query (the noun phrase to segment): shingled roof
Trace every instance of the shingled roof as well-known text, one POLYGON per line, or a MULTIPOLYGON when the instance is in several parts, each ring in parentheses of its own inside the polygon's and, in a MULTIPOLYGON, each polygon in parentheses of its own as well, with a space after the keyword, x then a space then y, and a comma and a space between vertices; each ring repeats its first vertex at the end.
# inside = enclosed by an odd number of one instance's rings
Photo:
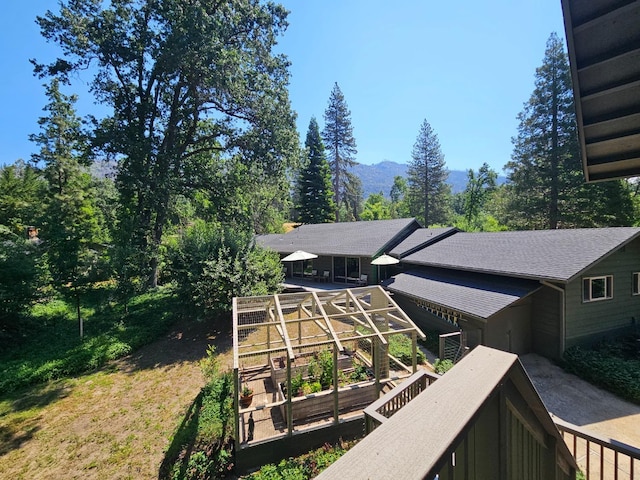
POLYGON ((285 234, 267 235, 257 236, 256 241, 261 245, 270 248, 281 254, 287 254, 298 250, 302 250, 319 255, 358 256, 372 257, 385 252, 407 237, 412 232, 420 227, 419 223, 413 218, 403 219, 334 223, 314 224, 302 225, 285 234))
POLYGON ((408 237, 399 244, 388 253, 393 256, 401 258, 417 250, 440 240, 459 231, 458 229, 451 227, 446 227, 444 228, 421 228, 416 230, 408 237))
POLYGON ((410 271, 398 274, 383 283, 384 287, 390 291, 435 303, 478 318, 486 319, 519 300, 531 294, 540 287, 539 281, 501 277, 461 272, 449 271, 441 269, 428 268, 420 271, 410 271))
POLYGON ((569 282, 591 266, 639 236, 640 228, 632 227, 552 230, 501 232, 457 233, 404 258, 403 263, 486 273, 515 277, 562 282, 569 282))

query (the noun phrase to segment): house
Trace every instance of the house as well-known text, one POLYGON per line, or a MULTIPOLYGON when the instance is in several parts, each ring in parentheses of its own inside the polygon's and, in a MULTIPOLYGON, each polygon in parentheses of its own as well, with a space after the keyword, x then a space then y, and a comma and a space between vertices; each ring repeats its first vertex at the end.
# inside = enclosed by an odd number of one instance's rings
POLYGON ((320 276, 324 271, 329 272, 329 281, 336 283, 357 283, 363 274, 367 276, 367 283, 373 284, 377 283, 377 269, 371 267, 371 260, 391 250, 421 226, 414 218, 354 222, 342 223, 304 224, 285 234, 274 234, 258 236, 256 240, 258 244, 272 249, 284 256, 299 250, 319 255, 317 259, 293 263, 287 272, 287 276, 299 276, 310 275, 314 269, 320 276))
MULTIPOLYGON (((585 344, 628 330, 637 324, 640 314, 640 228, 618 227, 614 228, 472 233, 456 232, 400 257, 403 271, 384 282, 385 288, 394 293, 394 300, 424 330, 465 331, 470 346, 485 345, 519 354, 535 352, 551 358, 560 358, 566 348, 579 344, 585 344)), ((426 232, 418 230, 412 235, 424 237, 426 232)), ((405 243, 413 242, 410 236, 405 243)))
POLYGON ((587 181, 596 181, 628 176, 640 176, 640 45, 640 0, 618 1, 606 1, 562 0, 562 4, 573 85, 584 173, 587 181))
POLYGON ((318 480, 393 478, 408 480, 416 479, 506 479, 510 478, 547 480, 575 479, 578 466, 518 359, 516 355, 479 346, 444 376, 420 393, 318 476, 318 480))

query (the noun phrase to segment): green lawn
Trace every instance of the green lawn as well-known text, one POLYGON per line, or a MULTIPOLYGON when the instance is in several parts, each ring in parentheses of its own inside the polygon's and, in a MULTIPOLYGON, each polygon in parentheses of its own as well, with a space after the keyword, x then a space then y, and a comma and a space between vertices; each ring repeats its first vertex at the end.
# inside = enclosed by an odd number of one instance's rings
POLYGON ((113 290, 108 286, 102 286, 94 289, 82 297, 81 312, 84 328, 84 337, 80 339, 78 322, 74 303, 59 297, 34 305, 25 323, 21 336, 12 338, 9 344, 0 351, 0 395, 34 384, 97 369, 108 361, 125 355, 157 338, 179 317, 176 305, 170 288, 160 288, 152 292, 137 296, 130 300, 126 313, 123 306, 113 302, 113 290))

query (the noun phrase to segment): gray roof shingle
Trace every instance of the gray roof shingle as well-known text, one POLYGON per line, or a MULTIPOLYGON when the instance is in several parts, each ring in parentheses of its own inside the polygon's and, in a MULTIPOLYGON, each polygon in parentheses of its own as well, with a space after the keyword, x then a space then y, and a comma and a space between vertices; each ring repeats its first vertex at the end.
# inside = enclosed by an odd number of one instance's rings
POLYGON ((402 259, 403 263, 472 271, 532 279, 568 282, 592 265, 640 235, 640 228, 632 227, 602 228, 528 231, 464 233, 457 233, 425 248, 402 259))
POLYGON ((419 271, 410 271, 398 274, 383 283, 387 290, 421 299, 464 313, 483 319, 487 319, 517 301, 527 296, 540 287, 539 281, 501 277, 463 272, 459 272, 430 268, 419 271))
POLYGON ((415 231, 408 237, 390 251, 388 254, 401 258, 413 249, 431 244, 444 238, 458 231, 455 227, 445 227, 443 228, 421 228, 415 231))
POLYGON ((373 256, 379 253, 383 253, 382 249, 388 246, 392 249, 396 241, 400 241, 412 231, 421 227, 414 218, 403 219, 352 222, 336 223, 312 224, 302 225, 285 234, 264 235, 256 237, 257 244, 270 248, 281 254, 286 254, 301 250, 319 255, 358 256, 373 256))

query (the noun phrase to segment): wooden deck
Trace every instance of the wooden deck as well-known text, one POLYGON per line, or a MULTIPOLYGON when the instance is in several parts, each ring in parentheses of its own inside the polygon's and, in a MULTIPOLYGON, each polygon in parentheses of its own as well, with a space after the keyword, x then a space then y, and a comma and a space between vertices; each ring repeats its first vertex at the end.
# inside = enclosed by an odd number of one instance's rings
MULTIPOLYGON (((246 409, 240 409, 239 417, 240 431, 240 443, 242 448, 254 443, 285 436, 288 431, 287 424, 281 413, 279 405, 271 405, 278 402, 277 388, 272 383, 269 368, 265 368, 253 373, 243 374, 243 385, 248 385, 254 392, 252 404, 246 409), (251 415, 253 419, 253 435, 249 435, 249 419, 251 415)), ((303 420, 294 422, 293 430, 298 431, 330 425, 334 420, 332 412, 325 415, 317 416, 303 420)), ((348 410, 340 410, 339 415, 341 420, 358 416, 364 417, 365 405, 348 410)))

